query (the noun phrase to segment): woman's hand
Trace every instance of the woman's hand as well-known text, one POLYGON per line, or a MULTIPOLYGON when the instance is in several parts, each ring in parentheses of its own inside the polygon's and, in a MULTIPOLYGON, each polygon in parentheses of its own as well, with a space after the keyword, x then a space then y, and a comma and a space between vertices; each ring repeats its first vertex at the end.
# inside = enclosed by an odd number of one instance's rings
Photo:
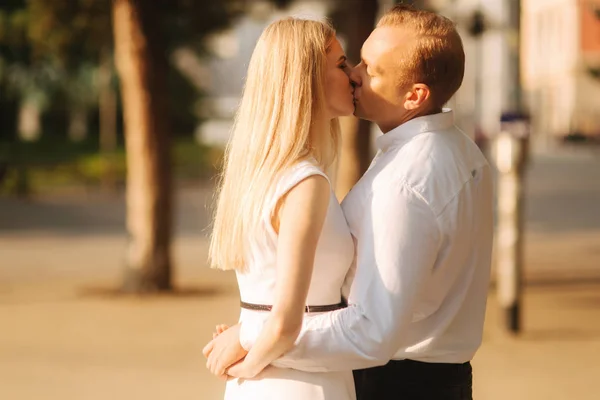
POLYGON ((241 345, 239 341, 239 335, 240 325, 237 324, 232 327, 223 331, 204 347, 203 352, 204 356, 208 359, 206 365, 210 372, 223 379, 228 379, 225 373, 226 369, 246 356, 247 352, 241 345))
POLYGON ((215 330, 215 331, 213 334, 213 339, 228 329, 229 329, 229 326, 224 324, 223 324, 216 325, 215 330))

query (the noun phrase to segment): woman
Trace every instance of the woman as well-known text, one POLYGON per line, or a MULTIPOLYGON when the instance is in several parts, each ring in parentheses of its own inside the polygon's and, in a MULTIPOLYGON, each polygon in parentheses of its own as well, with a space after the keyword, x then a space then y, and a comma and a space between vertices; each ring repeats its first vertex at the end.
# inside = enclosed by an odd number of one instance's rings
MULTIPOLYGON (((304 318, 312 318, 311 306, 325 306, 321 311, 343 307, 340 289, 354 256, 353 242, 341 209, 334 194, 326 171, 333 165, 338 150, 339 126, 337 117, 353 113, 353 88, 346 72, 346 57, 330 25, 317 21, 288 18, 269 24, 258 41, 250 62, 243 96, 226 154, 225 169, 220 189, 209 253, 211 267, 236 271, 242 303, 240 322, 253 321, 264 326, 259 338, 244 360, 229 370, 237 376, 250 379, 232 379, 227 383, 225 399, 348 400, 355 398, 351 371, 330 373, 310 373, 287 369, 263 368, 291 348, 298 335, 304 318)), ((208 367, 214 372, 218 367, 209 363, 208 367)))

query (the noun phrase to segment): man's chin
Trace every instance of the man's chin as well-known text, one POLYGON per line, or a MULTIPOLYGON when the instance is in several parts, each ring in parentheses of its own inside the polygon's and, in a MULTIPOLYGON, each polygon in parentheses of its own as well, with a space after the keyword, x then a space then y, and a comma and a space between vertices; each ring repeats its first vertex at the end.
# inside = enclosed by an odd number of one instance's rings
POLYGON ((358 118, 368 120, 370 119, 365 115, 364 110, 357 106, 356 105, 354 111, 353 115, 358 118))

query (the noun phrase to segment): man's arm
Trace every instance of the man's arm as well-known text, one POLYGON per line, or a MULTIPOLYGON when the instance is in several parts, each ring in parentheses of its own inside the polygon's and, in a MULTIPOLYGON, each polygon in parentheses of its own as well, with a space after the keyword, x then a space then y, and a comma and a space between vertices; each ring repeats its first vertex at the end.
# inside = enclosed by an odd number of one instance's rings
MULTIPOLYGON (((412 320, 414 307, 424 280, 430 273, 436 260, 441 241, 441 235, 435 216, 427 203, 417 192, 404 185, 396 187, 379 188, 374 191, 371 207, 365 210, 358 243, 356 276, 349 297, 349 308, 323 314, 306 320, 295 347, 288 353, 271 364, 275 366, 312 371, 325 371, 357 369, 386 364, 400 347, 405 330, 412 320)), ((247 349, 253 342, 253 327, 242 327, 242 343, 247 349)))

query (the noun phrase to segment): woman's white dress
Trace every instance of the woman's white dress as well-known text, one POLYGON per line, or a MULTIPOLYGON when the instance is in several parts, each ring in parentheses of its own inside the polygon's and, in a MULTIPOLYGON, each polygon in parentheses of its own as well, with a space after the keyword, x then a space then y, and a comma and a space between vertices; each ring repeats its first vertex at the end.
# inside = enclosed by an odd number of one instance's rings
MULTIPOLYGON (((311 161, 301 161, 293 167, 281 174, 266 197, 260 223, 261 233, 251 240, 250 253, 247 272, 237 274, 241 300, 248 303, 272 305, 275 297, 277 242, 277 235, 271 224, 271 217, 278 200, 299 182, 312 175, 322 175, 328 179, 325 173, 311 161)), ((353 378, 351 370, 340 372, 318 373, 268 367, 254 380, 229 380, 226 386, 225 400, 355 400, 355 395, 353 378)), ((327 305, 340 303, 341 297, 341 288, 354 256, 354 244, 341 208, 332 190, 327 214, 317 248, 312 278, 306 305, 327 305)), ((268 316, 269 312, 241 309, 240 322, 262 325, 268 316)), ((304 318, 312 318, 315 314, 307 313, 304 318)))

